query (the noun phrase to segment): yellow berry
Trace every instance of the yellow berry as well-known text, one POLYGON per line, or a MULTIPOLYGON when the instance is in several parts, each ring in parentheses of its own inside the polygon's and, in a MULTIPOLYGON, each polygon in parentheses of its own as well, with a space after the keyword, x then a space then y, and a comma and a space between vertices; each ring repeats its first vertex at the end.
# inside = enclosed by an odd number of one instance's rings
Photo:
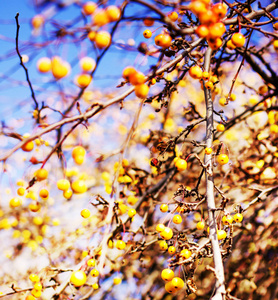
POLYGON ((87 279, 87 277, 84 271, 80 270, 76 271, 75 271, 71 274, 70 281, 74 286, 79 287, 85 284, 87 279))
POLYGON ((174 278, 174 274, 173 270, 166 268, 167 269, 163 269, 161 273, 161 278, 165 281, 170 281, 174 278))
POLYGON ((182 221, 182 217, 178 214, 174 216, 173 219, 173 223, 178 224, 180 224, 182 221))
POLYGON ((81 216, 84 218, 89 218, 91 214, 89 209, 83 209, 81 212, 81 216))

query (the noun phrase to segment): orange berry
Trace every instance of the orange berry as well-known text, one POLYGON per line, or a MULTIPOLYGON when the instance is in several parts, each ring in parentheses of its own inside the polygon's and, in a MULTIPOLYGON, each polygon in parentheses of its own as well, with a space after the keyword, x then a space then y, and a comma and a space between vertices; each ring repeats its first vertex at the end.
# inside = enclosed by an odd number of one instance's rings
POLYGON ((225 26, 222 22, 218 22, 209 26, 209 34, 210 38, 214 39, 219 38, 224 34, 226 30, 225 26))
POLYGON ((210 154, 212 153, 212 148, 208 147, 206 147, 205 150, 205 154, 209 155, 210 154))
POLYGON ((203 80, 207 80, 211 77, 210 76, 209 72, 204 71, 202 74, 202 78, 203 80))
POLYGON ((79 63, 81 68, 84 72, 90 72, 95 68, 96 64, 95 60, 93 58, 89 57, 83 57, 80 61, 79 63))
POLYGON ((222 46, 222 42, 221 38, 215 38, 217 39, 212 39, 208 40, 208 44, 212 50, 217 50, 222 46))
POLYGON ((199 221, 196 225, 197 230, 203 230, 205 226, 205 223, 203 221, 199 221))
POLYGON ((237 47, 242 47, 245 43, 245 37, 240 33, 235 33, 233 34, 231 39, 233 44, 237 47))
POLYGON ((273 42, 273 46, 275 51, 278 51, 278 40, 274 40, 273 42))
POLYGON ((107 10, 101 9, 97 9, 93 15, 92 17, 92 21, 93 25, 99 26, 100 27, 105 25, 109 23, 110 22, 109 17, 106 11, 107 10))
POLYGON ((201 68, 199 66, 195 65, 196 66, 192 66, 189 70, 189 74, 192 78, 196 79, 200 79, 202 77, 202 73, 203 73, 201 68))
POLYGON ((49 193, 47 189, 41 189, 39 193, 39 196, 44 199, 47 199, 49 195, 49 193))
POLYGON ((176 250, 177 249, 173 246, 170 246, 168 249, 168 253, 172 255, 175 254, 176 250))
POLYGON ((37 15, 33 17, 31 21, 32 27, 36 29, 40 28, 44 23, 45 20, 43 16, 41 15, 37 15))
POLYGON ((34 142, 32 141, 28 141, 30 142, 25 143, 21 148, 23 151, 28 152, 32 151, 34 147, 34 142))
POLYGON ((93 42, 94 41, 96 36, 96 32, 95 31, 91 31, 87 34, 89 35, 87 36, 89 40, 93 42))
POLYGON ((168 246, 167 242, 164 240, 163 240, 159 242, 159 245, 160 249, 164 251, 167 250, 168 246))
POLYGON ((111 34, 106 31, 100 31, 96 33, 95 40, 94 39, 96 47, 100 49, 108 47, 111 41, 111 34))
POLYGON ((168 16, 171 21, 176 22, 174 21, 178 20, 179 17, 177 12, 174 11, 170 13, 169 12, 168 16))
POLYGON ((221 165, 227 164, 229 161, 229 157, 225 154, 220 154, 217 159, 218 163, 221 165))
POLYGON ((41 206, 39 202, 33 201, 35 202, 30 203, 28 207, 29 207, 29 208, 32 212, 36 212, 40 210, 41 206))
POLYGON ((227 45, 227 48, 231 50, 233 50, 237 47, 233 44, 232 40, 229 40, 226 45, 227 45))
POLYGON ((225 130, 225 126, 222 124, 218 124, 216 128, 217 131, 219 132, 223 132, 225 130))
POLYGON ((174 163, 176 168, 180 171, 186 170, 187 168, 187 164, 186 160, 179 158, 174 162, 176 163, 174 163))
POLYGON ((206 4, 201 1, 191 1, 191 3, 189 5, 190 10, 197 16, 198 16, 202 13, 205 13, 207 10, 206 4))
POLYGON ((82 8, 84 13, 87 15, 92 15, 95 11, 97 7, 97 4, 92 1, 89 1, 85 3, 82 8))
POLYGON ((125 80, 129 81, 130 79, 130 77, 134 76, 134 74, 138 71, 134 70, 136 69, 130 66, 129 66, 127 67, 123 70, 122 76, 125 80))
POLYGON ((145 26, 149 27, 153 25, 154 24, 154 20, 150 18, 145 18, 144 21, 143 20, 145 26))
POLYGON ((17 193, 19 196, 23 196, 25 193, 25 188, 21 187, 17 189, 17 193))
POLYGON ((143 33, 143 36, 148 39, 151 38, 152 34, 152 32, 151 31, 147 29, 147 31, 146 29, 143 33))
POLYGON ((81 88, 85 88, 86 87, 90 84, 92 80, 92 76, 89 74, 80 74, 76 76, 76 81, 77 85, 81 88))
POLYGON ((135 72, 130 74, 129 79, 129 80, 132 85, 136 85, 143 84, 145 81, 145 75, 143 73, 136 71, 135 72))
POLYGON ((121 15, 121 11, 117 6, 111 5, 106 8, 106 13, 108 18, 110 22, 118 21, 119 20, 121 15))
POLYGON ((51 70, 53 75, 56 79, 60 79, 68 75, 69 73, 71 68, 68 62, 64 61, 59 57, 56 56, 52 58, 51 65, 51 70))
POLYGON ((183 259, 188 259, 191 255, 192 254, 190 250, 186 249, 182 249, 184 250, 181 250, 180 254, 183 259))
POLYGON ((169 283, 168 281, 165 285, 165 290, 169 293, 175 293, 177 291, 171 281, 169 283))
POLYGON ((227 12, 227 6, 225 4, 221 3, 217 3, 212 6, 212 11, 218 18, 219 19, 220 19, 224 18, 227 12))
POLYGON ((173 270, 166 268, 167 269, 163 269, 161 273, 161 278, 165 281, 170 281, 174 278, 174 274, 173 270))
POLYGON ((158 46, 162 47, 163 48, 167 48, 171 45, 172 41, 172 39, 170 35, 166 33, 162 33, 164 34, 160 34, 156 36, 154 40, 155 40, 155 44, 158 46))
POLYGON ((178 214, 174 216, 173 219, 173 223, 178 224, 180 224, 182 221, 182 217, 178 214))
POLYGON ((206 10, 206 11, 199 14, 198 17, 201 24, 208 25, 213 24, 217 22, 218 18, 211 10, 206 10))
POLYGON ((46 73, 50 71, 51 69, 51 59, 47 57, 43 57, 39 59, 37 63, 37 67, 38 71, 42 73, 46 73))
POLYGON ((78 156, 85 156, 86 154, 86 150, 81 146, 77 146, 73 148, 72 153, 72 158, 74 159, 78 156))
POLYGON ((205 25, 199 25, 195 31, 195 32, 199 37, 204 38, 208 36, 210 32, 209 31, 208 27, 205 25))
POLYGON ((211 81, 207 81, 205 84, 205 87, 210 90, 212 90, 214 87, 213 83, 211 81))
POLYGON ((160 207, 160 211, 163 212, 163 213, 168 211, 168 205, 166 204, 161 204, 160 207))
POLYGON ((147 97, 149 90, 149 86, 145 84, 138 84, 140 85, 136 85, 135 88, 135 94, 138 98, 142 98, 143 99, 147 97))

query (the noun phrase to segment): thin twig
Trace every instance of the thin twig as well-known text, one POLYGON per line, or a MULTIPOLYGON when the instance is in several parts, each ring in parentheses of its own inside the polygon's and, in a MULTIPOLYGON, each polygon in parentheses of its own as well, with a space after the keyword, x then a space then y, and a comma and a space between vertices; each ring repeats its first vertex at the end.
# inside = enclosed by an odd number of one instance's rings
MULTIPOLYGON (((23 68, 25 70, 26 78, 27 81, 29 85, 31 92, 32 99, 34 100, 35 105, 35 109, 38 109, 38 103, 36 99, 35 94, 33 89, 32 84, 30 80, 28 70, 24 64, 23 61, 22 57, 19 50, 19 31, 20 27, 18 19, 19 17, 19 13, 17 13, 15 17, 17 26, 16 35, 16 51, 18 55, 20 60, 20 64, 23 68)), ((39 116, 38 117, 39 119, 39 116)))

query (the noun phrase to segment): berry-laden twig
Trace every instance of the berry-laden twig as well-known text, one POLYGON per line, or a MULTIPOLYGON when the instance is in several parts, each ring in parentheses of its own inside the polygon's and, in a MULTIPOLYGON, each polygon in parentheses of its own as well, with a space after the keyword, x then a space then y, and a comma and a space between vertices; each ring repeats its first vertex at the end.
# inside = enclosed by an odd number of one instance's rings
MULTIPOLYGON (((224 280, 225 282, 223 263, 219 245, 217 235, 217 228, 215 214, 214 186, 213 173, 213 168, 211 158, 211 154, 205 154, 204 164, 208 166, 205 168, 206 182, 207 204, 208 208, 209 220, 209 226, 210 230, 209 234, 212 246, 214 266, 216 277, 215 294, 212 299, 215 300, 224 300, 225 294, 226 294, 224 280)), ((206 146, 211 148, 213 139, 213 104, 210 91, 204 85, 204 89, 206 104, 206 146)), ((210 62, 212 51, 210 47, 206 52, 204 66, 205 71, 209 71, 210 62)))

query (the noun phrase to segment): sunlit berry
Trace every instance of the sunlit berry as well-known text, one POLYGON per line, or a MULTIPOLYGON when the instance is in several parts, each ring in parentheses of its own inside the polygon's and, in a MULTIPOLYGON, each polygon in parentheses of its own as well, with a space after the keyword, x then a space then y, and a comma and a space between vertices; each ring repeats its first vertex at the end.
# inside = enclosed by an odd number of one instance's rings
POLYGON ((83 11, 86 15, 92 15, 95 11, 97 7, 97 4, 92 1, 90 1, 86 2, 82 7, 83 11))
POLYGON ((176 253, 176 248, 174 246, 170 246, 168 249, 168 253, 172 255, 176 253))
POLYGON ((221 3, 217 3, 212 6, 212 12, 220 19, 224 18, 227 12, 227 6, 225 4, 221 3))
POLYGON ((147 29, 147 31, 146 29, 143 33, 143 36, 148 39, 151 38, 152 34, 152 32, 151 31, 147 29))
POLYGON ((83 209, 81 212, 81 216, 84 218, 89 218, 91 214, 89 209, 83 209))
POLYGON ((179 290, 183 288, 184 286, 184 281, 179 277, 174 277, 171 281, 172 284, 176 290, 179 290))
POLYGON ((181 250, 180 255, 183 259, 188 259, 191 255, 192 254, 190 250, 186 249, 182 249, 184 250, 181 250))
POLYGON ((149 86, 145 84, 138 84, 140 85, 136 85, 135 88, 135 94, 138 98, 142 98, 143 99, 147 97, 149 90, 149 86))
POLYGON ((15 208, 21 206, 22 204, 22 200, 20 198, 16 197, 14 198, 12 198, 9 203, 9 204, 11 208, 15 208))
POLYGON ((239 223, 242 222, 243 218, 243 215, 240 213, 236 213, 234 216, 234 218, 235 222, 239 223))
POLYGON ((226 231, 222 230, 217 230, 217 236, 218 240, 221 240, 226 238, 227 236, 227 235, 226 231))
POLYGON ((165 290, 169 293, 175 293, 177 290, 173 285, 171 281, 169 283, 168 281, 165 285, 165 290))
POLYGON ((99 271, 96 269, 92 269, 90 273, 92 277, 98 277, 99 275, 99 271))
POLYGON ((225 126, 222 124, 218 124, 216 128, 217 131, 219 132, 223 132, 225 130, 225 126))
POLYGON ((76 76, 75 80, 77 85, 81 88, 87 87, 91 82, 92 80, 92 76, 89 74, 80 74, 76 76))
POLYGON ((117 249, 122 250, 124 250, 126 246, 126 243, 122 240, 117 240, 115 245, 117 249))
POLYGON ((196 225, 197 230, 203 230, 205 226, 205 225, 204 221, 199 221, 196 225))
POLYGON ((164 251, 168 249, 168 245, 166 241, 164 240, 160 241, 159 240, 159 245, 160 249, 164 251))
POLYGON ((35 172, 35 176, 38 181, 41 181, 47 179, 48 175, 48 171, 46 169, 42 168, 40 169, 35 172))
POLYGON ((163 213, 168 211, 168 205, 166 204, 161 204, 160 207, 160 211, 163 212, 163 213))
POLYGON ((208 147, 206 147, 205 150, 205 154, 209 155, 210 154, 212 153, 212 148, 208 147))
POLYGON ((51 69, 51 59, 47 57, 43 57, 39 59, 37 63, 37 70, 42 73, 46 73, 50 71, 51 69))
POLYGON ((169 12, 168 16, 170 20, 174 22, 178 20, 179 17, 177 12, 174 11, 170 13, 169 12))
POLYGON ((98 33, 97 31, 94 41, 97 48, 102 49, 108 47, 111 41, 111 36, 109 32, 105 31, 99 31, 98 33))
POLYGON ((92 21, 93 25, 98 26, 100 27, 105 25, 109 23, 110 21, 109 17, 106 11, 107 10, 101 9, 97 9, 92 16, 92 21))
POLYGON ((242 47, 245 43, 245 37, 240 33, 235 33, 233 34, 231 39, 233 44, 237 47, 242 47))
POLYGON ((43 25, 45 21, 44 16, 40 15, 38 15, 34 16, 31 20, 31 24, 34 29, 38 29, 43 25))
POLYGON ((80 180, 76 180, 72 182, 71 187, 74 193, 81 194, 86 192, 87 190, 87 186, 85 182, 86 181, 80 180))
POLYGON ((21 187, 17 189, 17 193, 19 196, 23 196, 25 193, 25 188, 21 187))
POLYGON ((165 225, 160 223, 161 224, 157 224, 156 229, 157 232, 161 232, 164 231, 165 227, 165 225))
POLYGON ((136 214, 136 210, 134 209, 129 209, 128 212, 128 216, 131 218, 135 216, 136 214))
POLYGON ((117 285, 121 284, 122 280, 120 277, 115 277, 113 280, 113 284, 116 285, 117 285))
POLYGON ((172 238, 173 236, 173 232, 171 228, 167 227, 165 227, 164 232, 163 230, 160 234, 161 236, 164 240, 168 240, 172 238))
POLYGON ((79 64, 81 68, 84 72, 90 72, 95 68, 96 64, 95 60, 93 58, 89 57, 82 57, 84 58, 80 59, 79 64))
POLYGON ((225 154, 222 154, 218 155, 218 156, 217 160, 220 165, 223 165, 228 163, 229 161, 229 157, 225 154))
POLYGON ((162 33, 164 34, 160 34, 156 36, 154 40, 156 45, 161 47, 164 48, 168 48, 171 44, 172 43, 172 39, 170 35, 166 33, 162 33))
POLYGON ((224 225, 229 225, 233 223, 233 217, 231 215, 227 215, 226 217, 226 215, 222 217, 222 221, 224 225))
POLYGON ((173 219, 173 223, 178 224, 180 224, 182 221, 182 217, 178 214, 174 216, 173 219))
POLYGON ((109 6, 105 9, 105 10, 108 18, 110 22, 114 22, 119 20, 121 15, 121 11, 117 6, 111 5, 109 6))
POLYGON ((166 268, 167 269, 163 269, 161 273, 161 278, 165 281, 170 281, 174 278, 174 274, 173 270, 166 268))
POLYGON ((187 164, 186 160, 179 158, 175 161, 175 167, 180 171, 186 170, 187 168, 187 164))
POLYGON ((60 190, 65 191, 69 189, 70 187, 70 183, 68 179, 61 179, 57 181, 57 188, 60 190))
POLYGON ((47 189, 41 189, 39 193, 39 196, 44 199, 47 199, 49 195, 49 193, 47 189))
POLYGON ((203 78, 202 77, 202 73, 203 73, 201 68, 199 66, 195 65, 196 66, 192 66, 189 70, 189 74, 192 78, 197 79, 203 78))
POLYGON ((71 274, 70 281, 74 286, 79 287, 85 284, 85 283, 87 279, 87 277, 84 271, 80 270, 76 271, 75 271, 71 274))

